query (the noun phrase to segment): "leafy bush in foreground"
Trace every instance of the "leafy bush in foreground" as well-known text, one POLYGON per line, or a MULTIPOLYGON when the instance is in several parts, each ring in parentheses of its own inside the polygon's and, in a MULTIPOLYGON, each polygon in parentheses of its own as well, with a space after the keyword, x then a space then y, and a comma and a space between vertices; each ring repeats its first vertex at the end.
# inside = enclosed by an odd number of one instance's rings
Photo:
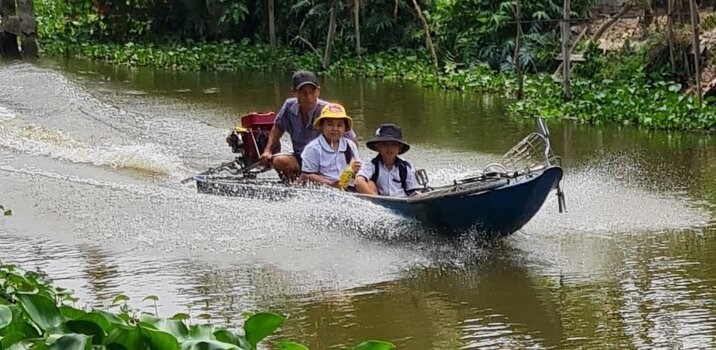
MULTIPOLYGON (((68 290, 54 287, 37 272, 24 272, 13 265, 0 265, 0 349, 18 350, 23 349, 61 349, 65 350, 104 349, 118 350, 123 349, 207 349, 212 350, 237 349, 252 350, 257 348, 257 344, 276 331, 284 323, 284 317, 266 312, 250 315, 243 324, 243 334, 235 334, 223 328, 207 324, 187 325, 184 321, 190 317, 186 314, 178 314, 170 318, 162 318, 146 313, 136 316, 130 311, 126 304, 127 297, 120 295, 115 298, 115 302, 125 302, 118 314, 96 309, 87 311, 70 306, 77 301, 68 290)), ((367 341, 353 348, 359 350, 386 350, 394 348, 391 343, 376 341, 367 341)), ((297 343, 284 341, 276 343, 277 348, 283 350, 304 350, 309 348, 297 343)), ((156 296, 144 298, 156 301, 156 296)))

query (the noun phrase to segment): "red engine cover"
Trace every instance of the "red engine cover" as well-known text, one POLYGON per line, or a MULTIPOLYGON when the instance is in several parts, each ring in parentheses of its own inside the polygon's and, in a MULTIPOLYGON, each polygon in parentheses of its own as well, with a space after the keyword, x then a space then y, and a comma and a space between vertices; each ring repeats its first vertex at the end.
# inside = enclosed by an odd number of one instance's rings
POLYGON ((241 118, 241 126, 249 130, 242 133, 242 137, 244 153, 250 164, 258 161, 260 156, 263 151, 274 123, 275 113, 271 112, 263 113, 253 112, 243 115, 241 118))
POLYGON ((243 115, 241 118, 241 124, 244 128, 248 128, 259 127, 262 129, 267 128, 270 130, 274 125, 275 113, 271 112, 263 113, 253 112, 243 115))

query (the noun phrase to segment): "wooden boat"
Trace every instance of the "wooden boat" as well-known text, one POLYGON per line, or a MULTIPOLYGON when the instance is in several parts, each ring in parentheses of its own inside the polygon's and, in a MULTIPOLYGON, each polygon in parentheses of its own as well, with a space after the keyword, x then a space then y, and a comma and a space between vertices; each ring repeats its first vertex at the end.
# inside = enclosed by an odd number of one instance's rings
MULTIPOLYGON (((550 146, 548 129, 541 119, 537 119, 537 131, 530 134, 517 144, 503 156, 501 162, 490 164, 473 175, 455 180, 450 184, 434 187, 428 186, 428 178, 423 170, 416 171, 416 178, 423 187, 419 194, 405 198, 351 194, 394 211, 403 216, 415 219, 439 230, 452 233, 471 232, 492 237, 506 236, 520 229, 538 212, 552 190, 556 190, 560 213, 566 209, 564 195, 560 185, 563 175, 559 157, 554 155, 550 146)), ((199 192, 219 195, 277 199, 296 195, 313 189, 286 185, 279 180, 265 180, 257 178, 258 174, 266 170, 257 165, 258 156, 273 123, 273 114, 253 114, 242 117, 242 126, 237 128, 227 140, 239 156, 233 161, 211 169, 186 180, 195 180, 199 192)))

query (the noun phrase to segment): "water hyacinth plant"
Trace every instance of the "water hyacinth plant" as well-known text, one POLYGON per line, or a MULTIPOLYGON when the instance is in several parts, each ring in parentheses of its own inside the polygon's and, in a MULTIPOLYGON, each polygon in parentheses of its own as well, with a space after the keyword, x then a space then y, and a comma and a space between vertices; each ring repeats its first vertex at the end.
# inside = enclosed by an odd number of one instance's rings
MULTIPOLYGON (((69 290, 54 287, 38 272, 25 272, 14 265, 0 263, 0 349, 51 349, 75 350, 96 349, 161 349, 171 350, 206 349, 213 350, 236 349, 253 350, 267 337, 275 332, 284 322, 284 317, 273 313, 263 312, 249 315, 243 323, 243 333, 234 333, 224 328, 208 324, 187 324, 190 315, 181 313, 169 318, 158 317, 155 313, 138 313, 127 306, 128 297, 119 294, 114 300, 115 304, 121 304, 119 314, 97 309, 84 310, 73 306, 78 301, 69 290)), ((376 350, 393 349, 393 344, 380 341, 367 341, 352 348, 358 350, 376 350)), ((275 343, 276 349, 289 350, 307 350, 306 346, 295 342, 284 341, 275 343)), ((148 296, 145 300, 158 301, 157 296, 148 296)))

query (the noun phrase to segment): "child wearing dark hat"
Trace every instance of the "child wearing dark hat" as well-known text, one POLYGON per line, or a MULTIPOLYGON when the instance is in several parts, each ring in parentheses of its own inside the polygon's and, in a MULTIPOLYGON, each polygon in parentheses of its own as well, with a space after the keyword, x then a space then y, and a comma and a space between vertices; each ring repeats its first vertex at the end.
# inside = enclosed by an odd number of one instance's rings
POLYGON ((365 143, 368 148, 379 153, 376 157, 362 165, 355 179, 355 186, 358 193, 387 196, 404 197, 413 195, 419 187, 415 177, 415 173, 410 163, 397 156, 403 154, 409 150, 410 146, 402 140, 402 130, 393 124, 382 124, 376 131, 375 137, 365 143))

